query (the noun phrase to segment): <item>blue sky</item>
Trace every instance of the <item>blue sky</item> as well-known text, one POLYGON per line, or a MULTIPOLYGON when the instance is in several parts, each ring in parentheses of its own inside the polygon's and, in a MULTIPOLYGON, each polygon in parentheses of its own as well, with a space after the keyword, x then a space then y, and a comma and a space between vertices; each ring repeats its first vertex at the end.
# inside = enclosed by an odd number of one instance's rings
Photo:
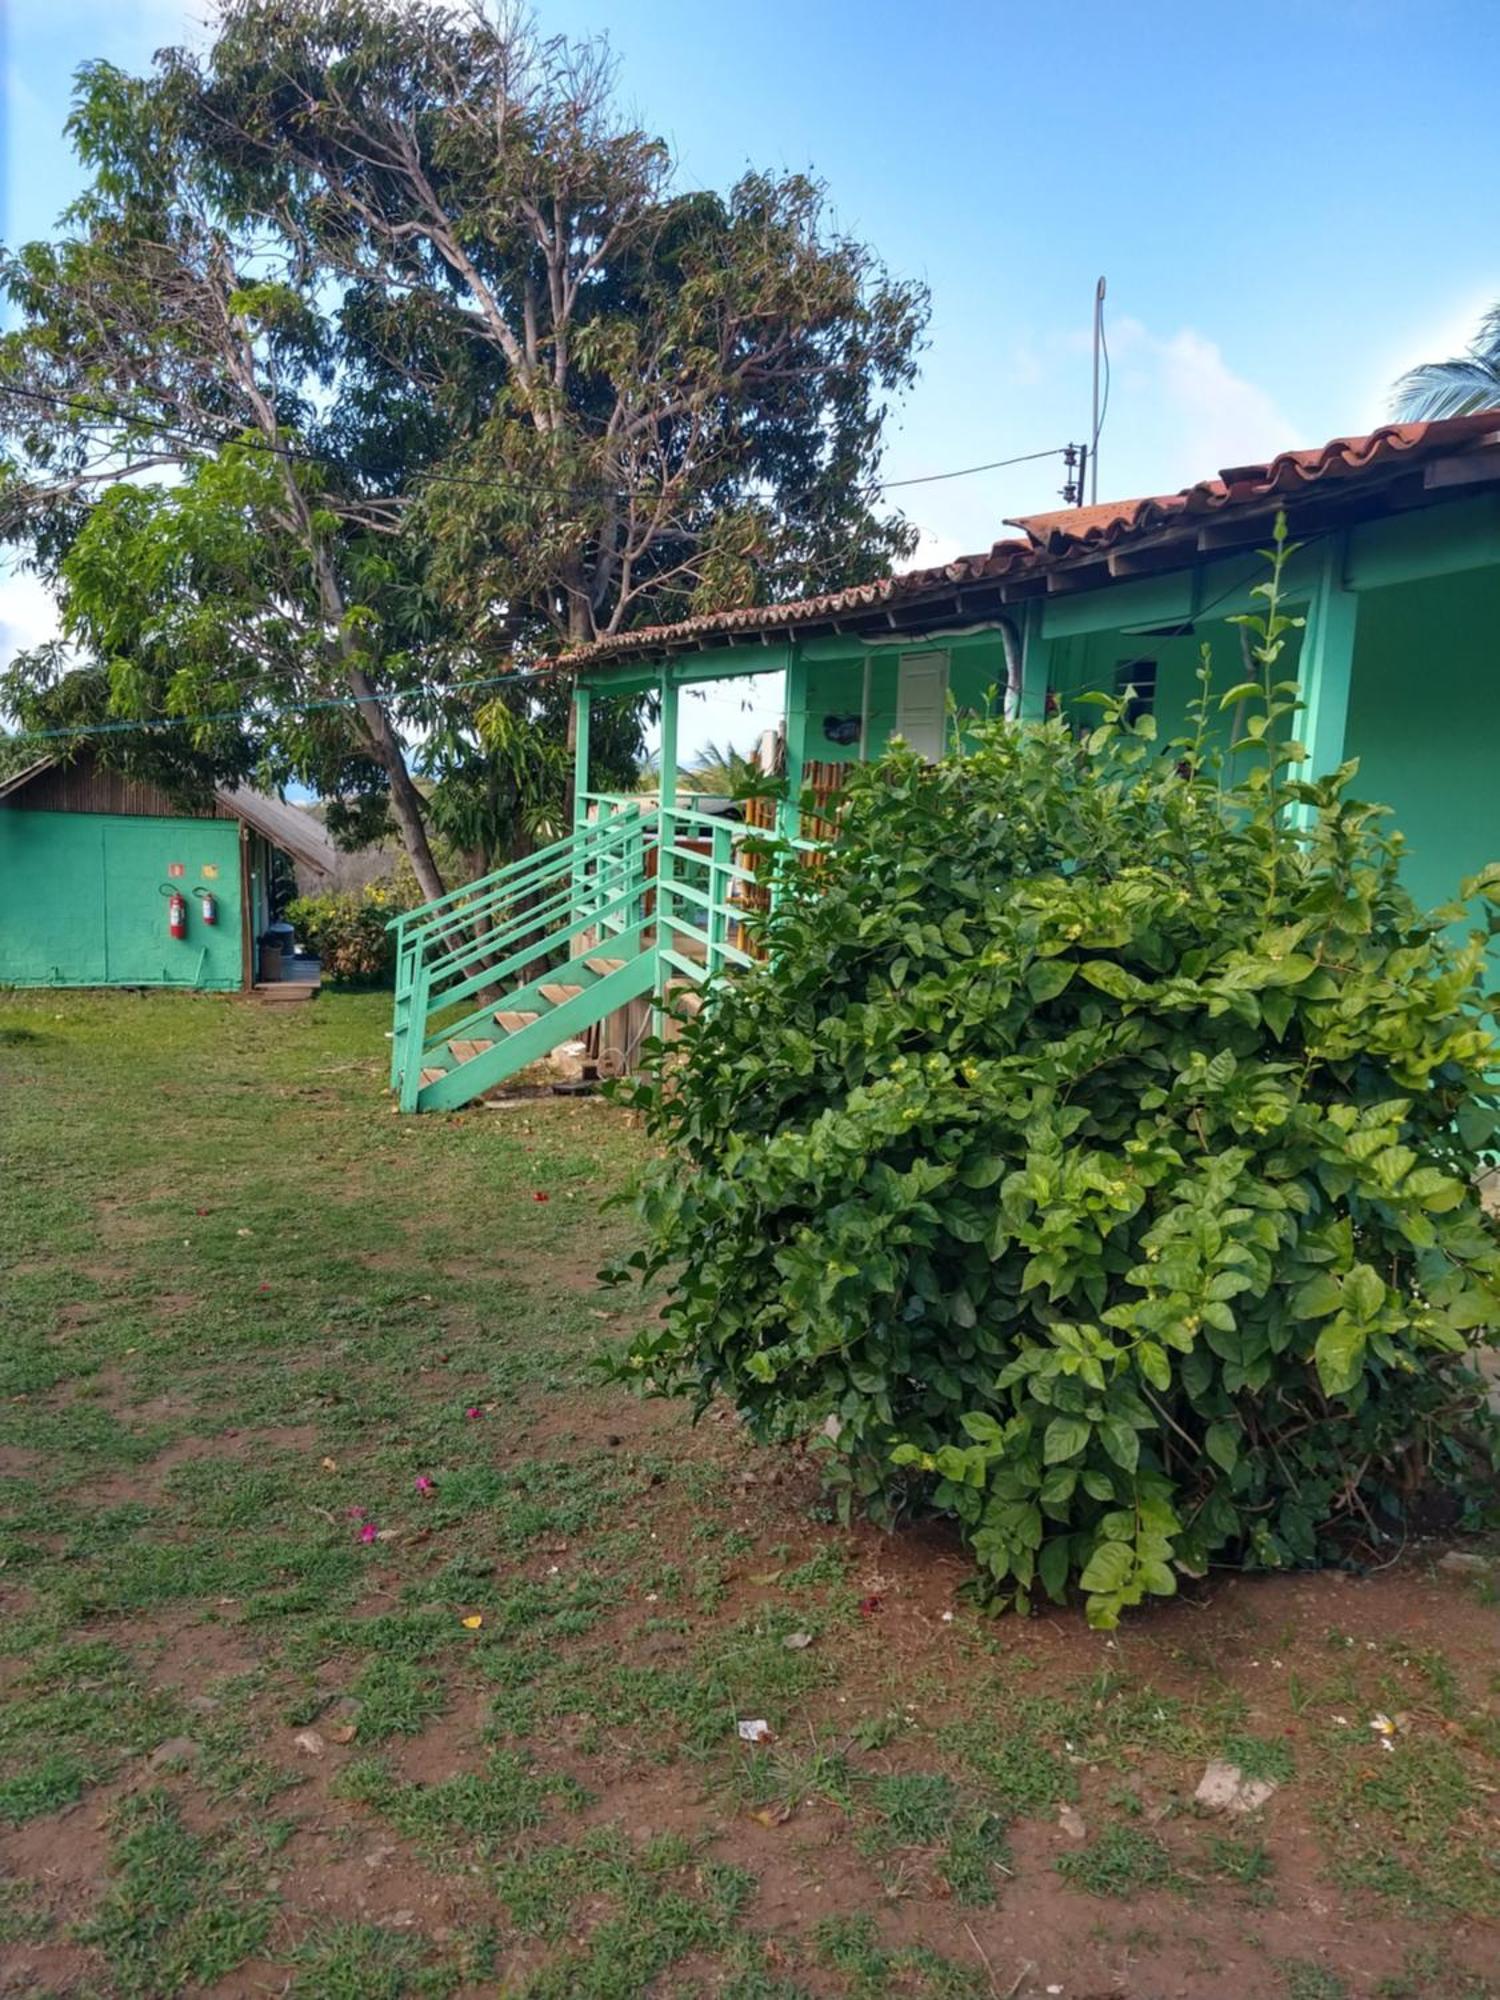
MULTIPOLYGON (((1500 290, 1500 124, 1493 109, 1500 29, 1498 0, 1195 0, 1038 7, 1033 0, 762 0, 752 9, 685 0, 540 0, 542 27, 608 36, 620 60, 620 95, 630 114, 672 140, 685 182, 724 185, 749 165, 813 170, 829 183, 839 223, 875 246, 893 271, 928 283, 935 308, 921 381, 891 425, 886 475, 906 477, 1045 448, 1087 434, 1089 391, 1088 328, 1094 279, 1107 273, 1114 385, 1101 455, 1101 498, 1173 489, 1228 465, 1380 422, 1393 377, 1415 360, 1453 351, 1500 290)), ((61 132, 72 70, 93 54, 138 68, 161 43, 200 34, 205 0, 8 0, 5 240, 44 233, 77 182, 61 132)), ((1058 504, 1055 462, 920 488, 903 498, 932 558, 989 545, 1011 515, 1058 504)), ((751 713, 730 692, 689 720, 690 737, 745 735, 775 701, 765 686, 751 713)), ((0 604, 0 651, 31 634, 47 610, 13 581, 0 604)))

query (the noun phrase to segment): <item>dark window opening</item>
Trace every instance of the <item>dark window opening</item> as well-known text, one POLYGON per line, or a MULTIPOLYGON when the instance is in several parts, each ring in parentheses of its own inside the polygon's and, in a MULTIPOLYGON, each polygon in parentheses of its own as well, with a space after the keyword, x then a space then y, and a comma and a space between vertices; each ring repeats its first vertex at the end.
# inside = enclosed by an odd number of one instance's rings
POLYGON ((1157 661, 1150 658, 1138 658, 1118 663, 1115 676, 1115 693, 1126 701, 1125 720, 1132 724, 1142 716, 1154 713, 1157 685, 1157 661))

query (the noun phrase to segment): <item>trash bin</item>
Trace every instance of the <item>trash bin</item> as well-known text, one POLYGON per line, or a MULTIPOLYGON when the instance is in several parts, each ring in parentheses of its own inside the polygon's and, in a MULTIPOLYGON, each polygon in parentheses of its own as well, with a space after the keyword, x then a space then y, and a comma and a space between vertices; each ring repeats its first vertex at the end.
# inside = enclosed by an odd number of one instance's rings
POLYGON ((289 923, 277 922, 267 926, 259 941, 260 961, 260 978, 263 983, 279 982, 284 977, 284 959, 293 946, 293 929, 289 923))

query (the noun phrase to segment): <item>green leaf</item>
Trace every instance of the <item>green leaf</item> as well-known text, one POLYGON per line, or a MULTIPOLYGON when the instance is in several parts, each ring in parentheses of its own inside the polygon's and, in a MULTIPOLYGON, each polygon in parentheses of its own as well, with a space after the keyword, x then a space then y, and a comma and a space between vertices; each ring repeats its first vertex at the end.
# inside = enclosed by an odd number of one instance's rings
POLYGON ((1109 1457, 1126 1472, 1134 1472, 1139 1460, 1139 1439, 1135 1430, 1128 1422, 1118 1418, 1107 1418, 1100 1428, 1101 1439, 1109 1457))
POLYGON ((1080 976, 1091 986, 1117 999, 1135 998, 1151 990, 1112 959, 1088 960, 1079 967, 1080 976))
POLYGON ((996 1418, 987 1412, 965 1412, 959 1419, 961 1426, 971 1440, 979 1444, 999 1446, 1003 1439, 1003 1430, 996 1418))
POLYGON ((1328 1272, 1319 1272, 1296 1289, 1291 1301, 1291 1309, 1297 1318, 1310 1319, 1325 1317, 1339 1310, 1342 1303, 1342 1293, 1339 1283, 1328 1272))
POLYGON ((1327 1396, 1346 1394, 1360 1378, 1367 1339, 1365 1330, 1341 1315, 1322 1329, 1316 1342, 1314 1356, 1321 1387, 1327 1396))
POLYGON ((1104 1541, 1095 1548, 1080 1578, 1080 1585, 1086 1592, 1103 1594, 1119 1591, 1133 1575, 1136 1559, 1132 1545, 1122 1541, 1104 1541))
POLYGON ((1069 1572, 1070 1544, 1068 1536, 1056 1536, 1044 1543, 1038 1557, 1037 1572, 1044 1588, 1054 1602, 1063 1602, 1069 1572))
POLYGON ((1204 1446, 1207 1455, 1226 1472, 1232 1472, 1240 1457, 1241 1426, 1232 1420, 1220 1420, 1210 1425, 1205 1435, 1204 1446))
POLYGON ((1357 1321, 1368 1322, 1380 1312, 1385 1304, 1386 1286, 1374 1269, 1366 1263, 1356 1263, 1345 1278, 1342 1290, 1342 1303, 1345 1313, 1357 1321))
POLYGON ((1171 1385, 1171 1368, 1169 1359, 1164 1349, 1154 1341, 1147 1340, 1141 1342, 1137 1350, 1138 1362, 1142 1373, 1151 1386, 1162 1392, 1170 1391, 1171 1385))
POLYGON ((1176 1574, 1168 1563, 1159 1558, 1143 1558, 1137 1567, 1137 1579, 1150 1593, 1158 1595, 1175 1595, 1177 1588, 1176 1574))
POLYGON ((1043 1452, 1044 1463, 1051 1465, 1071 1459, 1086 1447, 1092 1433, 1090 1424, 1084 1419, 1059 1416, 1050 1421, 1045 1434, 1043 1452))
POLYGON ((1041 960, 1031 966, 1026 975, 1026 986, 1032 1000, 1040 1004, 1059 996, 1072 981, 1076 968, 1074 962, 1060 959, 1041 960))

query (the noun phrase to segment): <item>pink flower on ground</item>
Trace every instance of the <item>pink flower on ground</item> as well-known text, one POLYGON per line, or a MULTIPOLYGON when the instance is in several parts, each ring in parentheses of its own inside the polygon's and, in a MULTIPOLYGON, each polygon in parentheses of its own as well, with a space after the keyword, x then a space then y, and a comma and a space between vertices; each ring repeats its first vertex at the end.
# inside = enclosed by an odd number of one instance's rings
POLYGON ((467 1407, 465 1414, 466 1418, 471 1421, 479 1419, 483 1414, 481 1408, 476 1405, 467 1407))
POLYGON ((347 1510, 348 1517, 356 1521, 363 1521, 366 1517, 366 1510, 361 1506, 350 1506, 347 1510))
POLYGON ((378 1530, 376 1524, 372 1521, 366 1521, 359 1530, 359 1538, 362 1543, 369 1544, 374 1543, 378 1537, 378 1530))
POLYGON ((429 1476, 425 1474, 419 1474, 414 1480, 415 1490, 424 1495, 429 1495, 437 1491, 437 1483, 429 1476))
POLYGON ((533 1192, 533 1200, 537 1202, 548 1202, 550 1198, 549 1192, 538 1190, 533 1192))

